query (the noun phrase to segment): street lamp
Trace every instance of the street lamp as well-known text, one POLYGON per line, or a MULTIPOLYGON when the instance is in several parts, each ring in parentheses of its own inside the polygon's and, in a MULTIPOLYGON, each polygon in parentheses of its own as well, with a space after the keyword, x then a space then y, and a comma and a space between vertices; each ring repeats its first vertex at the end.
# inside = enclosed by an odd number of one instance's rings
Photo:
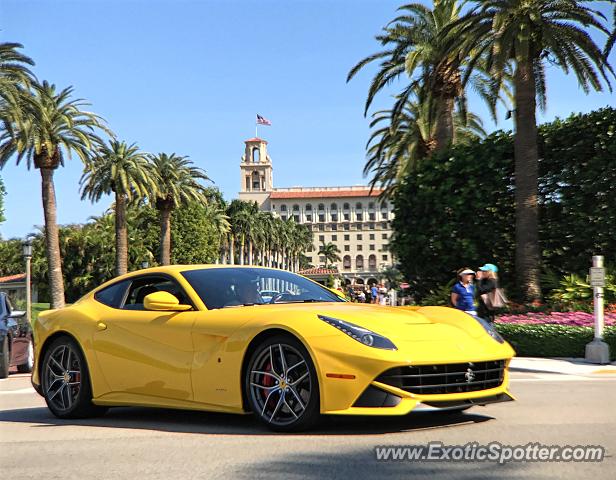
POLYGON ((26 264, 26 317, 29 324, 31 321, 31 262, 33 250, 32 244, 30 240, 26 240, 22 245, 22 254, 25 260, 26 264))

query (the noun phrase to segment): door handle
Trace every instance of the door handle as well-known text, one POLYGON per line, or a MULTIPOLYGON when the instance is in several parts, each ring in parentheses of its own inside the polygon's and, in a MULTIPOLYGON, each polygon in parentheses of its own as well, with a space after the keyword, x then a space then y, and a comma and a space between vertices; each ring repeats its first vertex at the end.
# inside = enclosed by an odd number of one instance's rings
POLYGON ((102 331, 107 329, 107 325, 106 324, 102 322, 98 322, 97 325, 97 329, 100 331, 102 331))

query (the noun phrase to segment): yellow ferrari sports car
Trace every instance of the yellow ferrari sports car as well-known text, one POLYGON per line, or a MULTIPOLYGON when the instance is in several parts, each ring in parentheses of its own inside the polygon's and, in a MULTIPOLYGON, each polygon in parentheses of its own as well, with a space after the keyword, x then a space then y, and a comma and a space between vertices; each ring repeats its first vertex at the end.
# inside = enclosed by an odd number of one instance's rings
POLYGON ((295 431, 312 427, 321 414, 344 415, 405 415, 414 410, 460 409, 513 399, 508 392, 508 363, 515 352, 487 322, 447 307, 393 307, 345 302, 338 294, 298 274, 271 268, 210 265, 147 268, 121 276, 100 286, 69 307, 43 312, 34 323, 35 361, 32 383, 54 414, 62 419, 97 415, 114 406, 146 406, 252 414, 276 431, 295 431))

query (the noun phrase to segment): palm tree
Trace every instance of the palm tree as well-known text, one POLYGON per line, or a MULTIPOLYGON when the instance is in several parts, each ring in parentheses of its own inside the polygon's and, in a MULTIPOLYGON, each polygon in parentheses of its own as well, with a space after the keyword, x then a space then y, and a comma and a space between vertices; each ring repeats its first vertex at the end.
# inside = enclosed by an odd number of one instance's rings
POLYGON ((518 281, 528 299, 540 299, 540 254, 538 234, 538 156, 536 114, 537 100, 541 108, 545 108, 546 96, 545 69, 546 61, 576 75, 579 84, 586 93, 591 89, 601 92, 603 82, 610 86, 608 75, 614 76, 614 72, 602 50, 585 30, 591 28, 609 37, 610 31, 602 14, 579 1, 569 0, 541 0, 531 1, 509 0, 473 0, 476 6, 451 26, 452 36, 458 40, 450 43, 450 48, 463 56, 469 54, 472 62, 484 59, 494 80, 495 92, 504 83, 506 71, 513 65, 515 134, 514 143, 516 189, 515 193, 516 213, 516 273, 518 281))
MULTIPOLYGON (((24 47, 20 44, 16 43, 2 42, 0 45, 0 108, 4 108, 6 103, 20 103, 21 98, 29 87, 34 77, 28 66, 34 66, 33 60, 18 51, 20 49, 24 47)), ((5 121, 4 116, 0 120, 5 121)))
POLYGON ((172 211, 182 205, 192 202, 207 204, 206 188, 198 182, 201 180, 205 181, 209 180, 204 170, 194 166, 191 160, 185 156, 179 156, 174 153, 169 154, 161 153, 149 157, 152 164, 156 189, 153 202, 160 215, 161 230, 160 235, 160 265, 169 265, 171 260, 171 241, 170 228, 172 211))
MULTIPOLYGON (((393 196, 401 180, 416 168, 420 161, 436 151, 437 142, 435 138, 437 129, 436 120, 429 103, 422 101, 420 97, 416 100, 409 100, 397 116, 390 109, 374 113, 370 126, 373 130, 367 144, 367 159, 363 174, 372 177, 370 183, 371 188, 379 187, 383 189, 382 198, 389 198, 393 196)), ((454 143, 464 143, 473 138, 485 137, 486 133, 479 117, 469 112, 464 115, 456 110, 454 114, 454 143)))
POLYGON ((55 170, 64 164, 65 155, 70 159, 73 152, 86 164, 90 161, 95 146, 104 143, 94 131, 101 129, 109 133, 101 117, 81 109, 88 103, 80 99, 72 99, 73 88, 69 87, 57 92, 55 85, 45 82, 32 84, 32 95, 26 97, 22 104, 9 108, 12 112, 5 121, 5 127, 0 133, 0 167, 4 166, 15 154, 17 165, 25 158, 27 169, 33 167, 40 170, 42 181, 42 198, 45 222, 46 253, 49 266, 49 276, 52 308, 60 308, 64 306, 64 289, 57 223, 57 211, 53 178, 55 170))
POLYGON ((128 238, 126 214, 127 202, 142 199, 155 192, 156 186, 151 166, 145 154, 139 151, 138 145, 133 144, 129 145, 123 141, 111 140, 108 145, 101 146, 95 158, 90 162, 86 166, 80 182, 82 186, 82 199, 87 198, 94 202, 99 200, 104 195, 114 193, 116 259, 116 275, 122 275, 128 272, 128 238))
POLYGON ((328 243, 323 242, 317 254, 325 257, 325 268, 328 268, 329 263, 339 262, 341 260, 338 254, 340 252, 338 248, 335 244, 330 242, 328 243))
POLYGON ((433 134, 434 150, 444 149, 455 139, 454 114, 456 101, 460 114, 465 112, 464 82, 469 79, 474 83, 479 94, 484 97, 486 78, 480 75, 470 75, 472 70, 465 71, 465 57, 450 48, 445 33, 448 27, 459 18, 461 2, 457 0, 436 0, 432 9, 418 3, 405 4, 397 9, 403 13, 389 23, 376 38, 386 50, 366 57, 353 67, 346 78, 349 82, 364 66, 381 59, 380 68, 372 80, 366 101, 364 114, 366 115, 377 93, 402 76, 409 81, 397 99, 392 112, 394 118, 403 111, 410 100, 421 90, 422 103, 427 103, 424 107, 430 109, 430 116, 434 116, 434 130, 433 134))

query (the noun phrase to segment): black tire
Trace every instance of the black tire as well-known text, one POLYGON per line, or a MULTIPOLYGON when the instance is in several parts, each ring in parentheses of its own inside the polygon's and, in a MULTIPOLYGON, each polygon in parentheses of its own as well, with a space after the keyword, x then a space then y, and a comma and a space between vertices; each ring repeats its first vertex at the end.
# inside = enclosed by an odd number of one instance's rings
POLYGON ((0 346, 0 379, 7 378, 9 374, 10 356, 9 345, 8 340, 8 336, 4 336, 0 346))
POLYGON ((320 399, 318 379, 314 365, 307 350, 297 339, 289 335, 277 335, 267 339, 256 347, 249 359, 244 379, 245 394, 249 407, 258 420, 274 431, 285 432, 306 430, 314 426, 320 418, 320 399))
POLYGON ((65 335, 54 340, 45 351, 40 370, 41 384, 44 398, 50 411, 57 417, 62 419, 91 417, 103 414, 108 409, 93 405, 91 385, 87 365, 80 348, 74 340, 65 335))
POLYGON ((19 373, 31 373, 33 368, 34 358, 33 344, 30 340, 28 347, 28 358, 26 363, 17 366, 17 369, 19 373))

